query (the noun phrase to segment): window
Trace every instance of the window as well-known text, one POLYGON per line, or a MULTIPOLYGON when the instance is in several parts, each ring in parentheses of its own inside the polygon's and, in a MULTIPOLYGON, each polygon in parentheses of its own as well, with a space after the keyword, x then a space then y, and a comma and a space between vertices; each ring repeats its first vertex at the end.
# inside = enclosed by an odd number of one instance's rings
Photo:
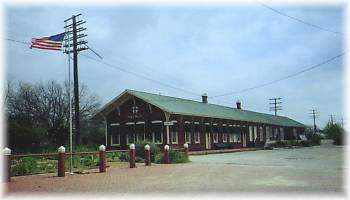
POLYGON ((218 133, 213 133, 213 141, 214 143, 218 143, 218 133))
POLYGON ((280 131, 280 139, 283 140, 284 140, 284 130, 281 126, 280 131))
POLYGON ((218 126, 216 124, 212 124, 214 125, 213 128, 213 141, 214 143, 218 143, 218 126))
POLYGON ((163 140, 163 127, 162 123, 152 123, 151 129, 152 135, 152 141, 157 144, 162 144, 163 140))
POLYGON ((257 126, 254 126, 254 130, 253 128, 254 132, 254 141, 258 140, 257 139, 257 126))
POLYGON ((249 141, 253 141, 253 127, 251 126, 249 126, 249 141))
POLYGON ((205 127, 205 133, 210 133, 211 132, 211 128, 210 124, 206 124, 205 127))
POLYGON ((185 142, 190 144, 191 142, 191 126, 190 122, 186 121, 185 124, 185 142))
POLYGON ((278 136, 278 129, 276 127, 274 130, 274 139, 277 140, 278 136))
POLYGON ((229 129, 229 141, 230 143, 234 142, 234 128, 233 127, 229 127, 228 131, 229 129))
POLYGON ((171 143, 174 144, 178 144, 178 136, 177 123, 173 121, 173 125, 171 127, 170 125, 171 135, 171 143))
POLYGON ((135 129, 134 129, 135 127, 133 122, 129 122, 125 124, 126 126, 125 125, 126 129, 126 134, 127 144, 130 144, 135 143, 135 129))
POLYGON ((294 135, 295 139, 298 139, 297 134, 297 129, 295 128, 293 128, 293 137, 294 135))
POLYGON ((222 137, 223 142, 227 142, 227 133, 223 133, 222 135, 223 139, 222 137))
POLYGON ((200 126, 198 122, 195 122, 194 127, 194 137, 195 143, 200 143, 200 126))
POLYGON ((135 128, 136 137, 136 141, 143 141, 145 138, 145 123, 143 122, 137 122, 135 128))
POLYGON ((272 138, 271 139, 270 127, 266 126, 266 140, 271 140, 272 138))
POLYGON ((111 133, 110 138, 111 141, 110 142, 111 146, 119 146, 120 144, 120 128, 119 124, 117 125, 112 125, 111 123, 110 128, 111 132, 109 133, 111 133))
POLYGON ((227 128, 228 127, 224 126, 222 128, 222 140, 223 142, 227 142, 227 128))

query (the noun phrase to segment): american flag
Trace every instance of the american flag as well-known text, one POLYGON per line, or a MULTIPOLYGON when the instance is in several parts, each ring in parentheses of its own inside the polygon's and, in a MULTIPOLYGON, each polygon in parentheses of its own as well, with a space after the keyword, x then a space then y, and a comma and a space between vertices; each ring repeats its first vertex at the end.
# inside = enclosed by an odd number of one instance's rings
POLYGON ((56 50, 60 51, 62 48, 62 44, 65 34, 66 33, 61 33, 59 34, 47 37, 37 38, 33 38, 32 40, 32 44, 30 48, 36 48, 50 50, 56 50))

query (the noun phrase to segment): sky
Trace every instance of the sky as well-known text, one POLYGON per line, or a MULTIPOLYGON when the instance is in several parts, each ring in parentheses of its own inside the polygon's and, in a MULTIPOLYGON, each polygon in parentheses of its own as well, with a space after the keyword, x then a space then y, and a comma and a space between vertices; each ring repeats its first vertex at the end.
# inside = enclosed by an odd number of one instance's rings
MULTIPOLYGON (((215 98, 214 96, 237 91, 266 83, 292 74, 322 62, 343 52, 345 48, 344 36, 310 26, 276 13, 260 4, 248 5, 222 5, 202 6, 196 5, 174 6, 147 5, 81 6, 74 7, 52 6, 33 6, 7 5, 5 11, 5 38, 29 42, 31 38, 48 36, 64 32, 64 20, 75 14, 81 13, 86 23, 89 46, 103 57, 102 61, 111 65, 105 65, 97 61, 98 57, 88 50, 80 53, 97 59, 92 60, 85 56, 79 56, 79 81, 87 86, 91 92, 99 96, 103 105, 127 89, 132 89, 166 95, 200 100, 200 94, 207 93, 209 103, 235 107, 235 103, 239 98, 244 109, 273 114, 269 109, 269 98, 282 97, 282 110, 277 114, 289 117, 308 125, 312 125, 311 108, 318 111, 317 125, 323 127, 328 121, 332 113, 336 121, 341 121, 344 113, 343 97, 344 81, 344 61, 341 57, 319 67, 296 76, 264 87, 215 98), (127 73, 117 68, 122 68, 137 74, 127 73)), ((68 67, 67 55, 58 52, 30 49, 26 45, 5 40, 6 79, 13 82, 24 81, 35 83, 53 80, 61 82, 67 80, 68 67)), ((304 21, 335 32, 344 32, 345 14, 345 5, 321 5, 268 5, 281 12, 304 21)))

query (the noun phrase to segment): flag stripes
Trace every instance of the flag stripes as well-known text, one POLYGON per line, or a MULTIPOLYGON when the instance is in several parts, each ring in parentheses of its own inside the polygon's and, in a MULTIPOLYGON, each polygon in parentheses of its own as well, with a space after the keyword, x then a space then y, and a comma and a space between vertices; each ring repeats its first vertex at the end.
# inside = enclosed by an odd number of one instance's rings
POLYGON ((62 44, 65 34, 66 33, 63 33, 59 34, 47 37, 37 38, 33 38, 32 40, 32 44, 30 48, 35 48, 49 50, 55 50, 60 51, 62 48, 62 44))

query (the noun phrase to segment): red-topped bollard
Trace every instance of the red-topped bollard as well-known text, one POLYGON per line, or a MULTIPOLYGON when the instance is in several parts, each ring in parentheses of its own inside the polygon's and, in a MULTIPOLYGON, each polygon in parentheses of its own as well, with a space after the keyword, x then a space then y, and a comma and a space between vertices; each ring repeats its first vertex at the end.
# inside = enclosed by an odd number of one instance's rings
POLYGON ((65 175, 65 153, 66 155, 65 151, 65 147, 61 146, 58 149, 58 177, 64 177, 65 175))
POLYGON ((169 164, 170 163, 169 154, 169 145, 165 145, 164 148, 164 162, 165 164, 169 164))
POLYGON ((135 146, 134 144, 130 144, 129 149, 130 147, 129 153, 130 151, 130 168, 134 168, 136 167, 135 165, 136 155, 135 146))
POLYGON ((185 143, 184 146, 184 152, 187 157, 188 157, 188 153, 189 149, 188 143, 185 143))
POLYGON ((11 149, 10 149, 6 147, 6 148, 3 149, 4 161, 4 165, 2 166, 4 166, 3 170, 4 174, 4 182, 10 182, 11 180, 11 149))
POLYGON ((106 172, 106 149, 104 145, 100 145, 99 148, 99 171, 100 173, 105 172, 106 172))
POLYGON ((150 166, 151 164, 151 154, 150 147, 147 143, 145 146, 145 164, 146 166, 150 166))

